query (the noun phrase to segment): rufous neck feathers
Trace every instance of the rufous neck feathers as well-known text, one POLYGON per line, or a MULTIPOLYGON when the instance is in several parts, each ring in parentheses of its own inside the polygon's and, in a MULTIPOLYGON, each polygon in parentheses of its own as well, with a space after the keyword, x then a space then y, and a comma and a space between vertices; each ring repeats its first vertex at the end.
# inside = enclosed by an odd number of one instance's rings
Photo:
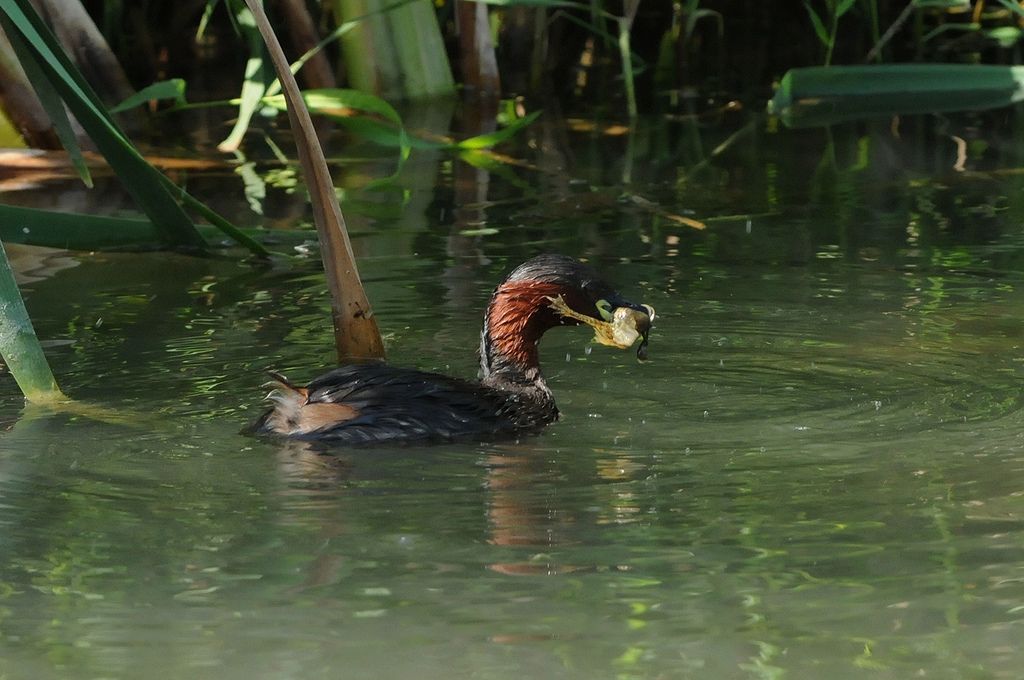
POLYGON ((540 372, 538 356, 538 343, 544 332, 559 323, 559 316, 550 308, 550 299, 564 293, 565 286, 556 283, 536 281, 507 281, 496 289, 486 310, 481 343, 481 365, 482 377, 485 384, 507 383, 537 385, 546 390, 540 372))

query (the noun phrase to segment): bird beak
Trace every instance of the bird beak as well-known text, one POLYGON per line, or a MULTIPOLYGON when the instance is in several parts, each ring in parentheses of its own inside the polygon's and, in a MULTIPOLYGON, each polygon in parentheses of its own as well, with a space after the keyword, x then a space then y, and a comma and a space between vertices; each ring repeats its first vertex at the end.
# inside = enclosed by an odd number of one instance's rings
POLYGON ((634 322, 638 332, 640 333, 641 341, 637 349, 637 358, 642 361, 648 360, 648 352, 649 336, 656 314, 654 308, 646 304, 642 304, 644 311, 632 310, 634 317, 634 322))
POLYGON ((601 344, 622 349, 630 348, 639 338, 641 342, 636 353, 639 360, 646 360, 650 329, 656 315, 653 307, 649 305, 638 305, 618 299, 614 301, 617 306, 613 308, 610 321, 596 319, 590 316, 578 313, 569 307, 560 296, 549 299, 551 308, 563 316, 574 319, 592 327, 595 331, 595 340, 601 344))

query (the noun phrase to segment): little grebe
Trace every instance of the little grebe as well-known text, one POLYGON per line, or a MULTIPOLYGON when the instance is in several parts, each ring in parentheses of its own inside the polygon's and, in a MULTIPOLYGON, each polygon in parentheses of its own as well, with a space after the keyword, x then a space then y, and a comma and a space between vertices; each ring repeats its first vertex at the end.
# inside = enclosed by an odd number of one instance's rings
POLYGON ((540 255, 519 266, 494 290, 484 316, 480 350, 481 382, 471 382, 438 374, 380 364, 354 364, 325 373, 302 388, 275 374, 275 388, 268 397, 275 404, 254 423, 253 432, 352 445, 383 443, 441 441, 470 438, 493 439, 534 431, 557 419, 559 414, 549 389, 540 372, 537 345, 544 332, 556 326, 584 323, 595 328, 597 341, 624 349, 642 337, 638 355, 643 359, 654 309, 625 301, 588 266, 572 258, 558 255, 540 255))

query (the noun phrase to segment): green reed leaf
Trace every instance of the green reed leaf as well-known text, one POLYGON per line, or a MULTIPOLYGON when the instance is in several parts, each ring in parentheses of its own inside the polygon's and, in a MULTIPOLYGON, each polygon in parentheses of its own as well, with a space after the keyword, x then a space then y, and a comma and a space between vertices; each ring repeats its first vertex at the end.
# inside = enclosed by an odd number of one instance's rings
MULTIPOLYGON (((61 212, 0 204, 0 241, 5 242, 81 251, 109 250, 138 251, 160 249, 163 245, 161 233, 149 220, 143 219, 61 212)), ((259 241, 292 245, 307 241, 310 237, 310 231, 297 229, 279 230, 255 229, 238 229, 244 240, 256 243, 263 257, 271 255, 259 241)), ((213 244, 224 240, 223 230, 215 226, 194 224, 197 231, 213 244)), ((240 240, 236 234, 231 240, 240 240)))
POLYGON ((51 402, 63 399, 35 332, 14 277, 2 242, 0 242, 0 354, 26 399, 35 402, 51 402))

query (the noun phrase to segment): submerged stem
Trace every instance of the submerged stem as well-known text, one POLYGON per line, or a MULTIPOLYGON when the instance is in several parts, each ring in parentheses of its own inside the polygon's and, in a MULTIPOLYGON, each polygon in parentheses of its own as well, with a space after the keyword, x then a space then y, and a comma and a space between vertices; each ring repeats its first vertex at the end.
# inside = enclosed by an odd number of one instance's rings
POLYGON ((267 45, 271 60, 282 83, 291 128, 294 134, 304 178, 308 188, 326 276, 331 295, 336 347, 340 361, 383 359, 384 347, 373 313, 359 277, 354 255, 326 161, 306 105, 267 17, 259 0, 245 0, 267 45))

